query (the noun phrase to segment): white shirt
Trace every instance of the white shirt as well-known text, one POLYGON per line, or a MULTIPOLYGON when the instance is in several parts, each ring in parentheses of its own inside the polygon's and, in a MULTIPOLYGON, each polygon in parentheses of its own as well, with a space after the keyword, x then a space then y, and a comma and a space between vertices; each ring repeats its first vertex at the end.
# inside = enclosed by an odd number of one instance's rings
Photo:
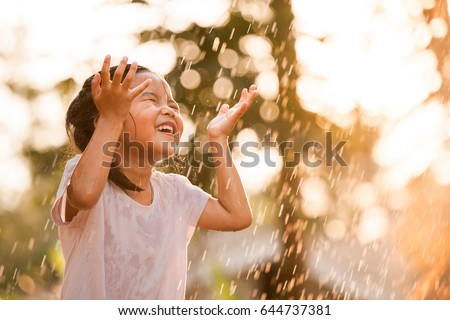
POLYGON ((67 184, 80 157, 79 155, 68 161, 57 194, 57 198, 52 210, 52 218, 59 227, 59 233, 66 265, 61 295, 61 299, 184 299, 186 283, 186 275, 187 245, 191 238, 198 220, 210 196, 199 188, 191 184, 187 178, 181 175, 152 172, 151 183, 154 192, 152 204, 148 206, 142 205, 131 198, 121 189, 113 183, 108 181, 97 204, 89 210, 79 211, 76 217, 70 223, 64 222, 67 184))

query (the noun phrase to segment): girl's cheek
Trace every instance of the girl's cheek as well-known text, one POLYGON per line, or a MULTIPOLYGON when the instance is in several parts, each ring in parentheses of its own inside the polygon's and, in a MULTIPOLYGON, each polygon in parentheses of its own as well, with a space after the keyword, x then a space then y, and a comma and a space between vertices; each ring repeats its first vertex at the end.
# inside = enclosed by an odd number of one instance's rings
POLYGON ((184 129, 184 123, 181 117, 182 116, 179 116, 179 120, 177 126, 178 124, 178 128, 180 135, 183 133, 184 129))

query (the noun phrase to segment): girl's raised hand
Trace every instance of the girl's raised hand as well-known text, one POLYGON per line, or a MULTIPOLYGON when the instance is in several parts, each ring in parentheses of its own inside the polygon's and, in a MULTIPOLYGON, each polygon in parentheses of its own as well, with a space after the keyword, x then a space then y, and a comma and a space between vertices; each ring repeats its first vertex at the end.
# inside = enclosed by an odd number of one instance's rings
POLYGON ((253 101, 257 94, 257 89, 256 85, 251 85, 249 89, 243 89, 239 102, 231 108, 230 108, 228 104, 223 104, 220 108, 217 116, 209 123, 207 128, 209 137, 214 138, 228 137, 231 133, 240 117, 248 110, 253 101))
POLYGON ((108 54, 104 60, 103 65, 101 70, 101 74, 97 73, 94 76, 91 83, 92 97, 101 117, 104 117, 111 120, 123 122, 128 114, 133 100, 137 96, 145 90, 151 82, 150 78, 131 90, 130 86, 136 74, 137 67, 137 63, 133 62, 126 76, 122 82, 122 78, 127 65, 128 57, 123 57, 111 80, 110 77, 110 66, 111 58, 108 54))

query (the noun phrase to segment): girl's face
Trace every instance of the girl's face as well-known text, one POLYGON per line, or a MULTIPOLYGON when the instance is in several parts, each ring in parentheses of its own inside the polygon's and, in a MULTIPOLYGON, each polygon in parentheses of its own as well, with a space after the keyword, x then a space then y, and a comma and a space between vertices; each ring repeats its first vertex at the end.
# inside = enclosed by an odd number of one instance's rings
POLYGON ((124 156, 127 156, 126 152, 128 152, 132 159, 141 161, 144 160, 151 165, 174 154, 177 145, 183 131, 183 122, 180 113, 179 106, 173 98, 170 88, 166 81, 155 74, 147 72, 137 73, 132 83, 131 87, 137 86, 149 78, 152 80, 151 84, 138 96, 133 100, 130 111, 130 116, 128 116, 124 124, 123 136, 124 156))

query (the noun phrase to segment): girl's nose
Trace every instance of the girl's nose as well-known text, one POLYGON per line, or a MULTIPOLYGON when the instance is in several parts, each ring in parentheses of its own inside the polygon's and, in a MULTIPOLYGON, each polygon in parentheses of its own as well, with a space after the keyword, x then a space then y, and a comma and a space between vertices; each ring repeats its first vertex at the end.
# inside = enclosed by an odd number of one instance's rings
POLYGON ((175 110, 174 112, 173 108, 169 107, 168 105, 164 105, 162 111, 162 112, 164 115, 168 115, 172 117, 175 117, 175 110))

